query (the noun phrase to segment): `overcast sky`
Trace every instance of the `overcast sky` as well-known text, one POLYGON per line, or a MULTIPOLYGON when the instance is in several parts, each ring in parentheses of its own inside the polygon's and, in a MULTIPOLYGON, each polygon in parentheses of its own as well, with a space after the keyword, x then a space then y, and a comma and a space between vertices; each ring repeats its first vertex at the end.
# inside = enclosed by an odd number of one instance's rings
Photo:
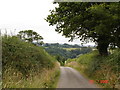
POLYGON ((73 42, 68 42, 68 40, 70 39, 66 38, 60 34, 59 35, 56 31, 55 33, 55 27, 51 26, 49 26, 48 21, 47 23, 44 19, 50 14, 49 10, 54 9, 54 8, 59 5, 55 5, 51 2, 53 2, 53 0, 0 0, 0 28, 2 31, 2 33, 4 33, 6 29, 9 34, 17 34, 19 31, 24 30, 33 30, 40 34, 42 36, 43 36, 45 44, 46 43, 65 43, 74 44, 78 44, 82 43, 78 40, 74 40, 73 42))

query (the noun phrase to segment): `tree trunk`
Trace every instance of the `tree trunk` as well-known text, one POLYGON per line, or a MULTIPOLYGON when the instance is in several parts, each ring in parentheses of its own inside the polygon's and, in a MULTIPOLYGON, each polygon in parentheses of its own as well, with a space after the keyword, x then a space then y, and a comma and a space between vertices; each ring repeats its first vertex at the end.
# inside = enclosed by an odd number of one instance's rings
POLYGON ((107 56, 108 54, 108 50, 107 49, 109 45, 109 41, 106 39, 108 38, 102 37, 100 38, 99 38, 97 43, 98 43, 97 49, 98 49, 100 55, 103 56, 107 56))
POLYGON ((120 48, 120 37, 118 37, 117 44, 118 48, 120 48))
POLYGON ((98 44, 98 49, 99 53, 101 56, 105 56, 108 55, 108 50, 107 52, 108 44, 98 44))

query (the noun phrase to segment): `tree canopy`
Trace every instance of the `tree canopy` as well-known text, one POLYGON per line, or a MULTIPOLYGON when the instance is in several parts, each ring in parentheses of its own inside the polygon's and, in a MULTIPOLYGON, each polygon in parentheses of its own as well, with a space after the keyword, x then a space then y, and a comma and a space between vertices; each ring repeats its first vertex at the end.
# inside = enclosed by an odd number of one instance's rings
POLYGON ((25 31, 20 31, 18 35, 17 34, 18 37, 26 42, 34 43, 32 42, 34 41, 38 43, 36 44, 43 44, 43 41, 40 40, 43 40, 43 37, 41 36, 36 32, 32 30, 23 30, 25 31))
POLYGON ((76 38, 80 38, 81 41, 86 42, 92 41, 96 43, 98 47, 97 47, 99 51, 100 55, 106 55, 108 54, 107 49, 110 44, 120 46, 120 41, 119 43, 120 37, 120 32, 119 27, 120 29, 120 22, 119 24, 120 19, 119 15, 120 10, 119 5, 120 7, 120 3, 114 3, 106 2, 108 3, 102 2, 71 2, 73 3, 69 2, 60 3, 59 1, 59 7, 56 7, 55 10, 50 10, 51 14, 46 18, 46 20, 49 24, 50 25, 56 25, 56 27, 55 31, 56 31, 63 34, 64 36, 69 37, 71 41, 76 38))

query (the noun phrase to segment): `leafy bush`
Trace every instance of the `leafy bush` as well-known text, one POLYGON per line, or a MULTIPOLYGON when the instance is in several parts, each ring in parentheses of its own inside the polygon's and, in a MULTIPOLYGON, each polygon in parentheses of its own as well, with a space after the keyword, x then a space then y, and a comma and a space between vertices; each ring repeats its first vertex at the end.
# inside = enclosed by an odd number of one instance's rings
MULTIPOLYGON (((37 72, 42 70, 42 68, 50 68, 54 67, 54 60, 55 62, 54 58, 52 58, 47 52, 46 53, 42 47, 39 47, 35 46, 32 44, 21 41, 21 40, 14 36, 15 37, 3 37, 2 40, 2 49, 3 53, 2 57, 3 73, 4 74, 6 70, 10 69, 8 68, 17 69, 17 71, 21 72, 23 76, 27 77, 25 76, 27 75, 31 72, 37 72)), ((4 78, 4 75, 3 76, 4 78)))
POLYGON ((12 37, 8 36, 3 36, 2 39, 2 52, 3 50, 2 59, 2 64, 3 68, 2 73, 3 77, 2 82, 2 87, 5 88, 51 88, 55 87, 59 74, 59 65, 57 64, 55 59, 51 56, 41 47, 36 46, 33 44, 25 42, 19 39, 15 36, 12 37))

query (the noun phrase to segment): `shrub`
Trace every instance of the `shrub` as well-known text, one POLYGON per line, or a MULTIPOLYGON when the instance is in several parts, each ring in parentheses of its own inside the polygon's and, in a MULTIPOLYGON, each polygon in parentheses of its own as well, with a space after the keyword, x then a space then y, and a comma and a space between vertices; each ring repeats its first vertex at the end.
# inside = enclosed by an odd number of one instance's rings
POLYGON ((3 73, 4 75, 4 72, 10 68, 14 69, 22 73, 22 75, 26 77, 26 75, 27 75, 31 72, 36 72, 40 71, 44 68, 50 68, 54 67, 54 60, 55 62, 54 58, 52 58, 47 52, 46 53, 42 47, 39 47, 32 44, 28 43, 22 41, 16 37, 4 37, 6 36, 2 37, 2 49, 3 53, 2 57, 3 73))

